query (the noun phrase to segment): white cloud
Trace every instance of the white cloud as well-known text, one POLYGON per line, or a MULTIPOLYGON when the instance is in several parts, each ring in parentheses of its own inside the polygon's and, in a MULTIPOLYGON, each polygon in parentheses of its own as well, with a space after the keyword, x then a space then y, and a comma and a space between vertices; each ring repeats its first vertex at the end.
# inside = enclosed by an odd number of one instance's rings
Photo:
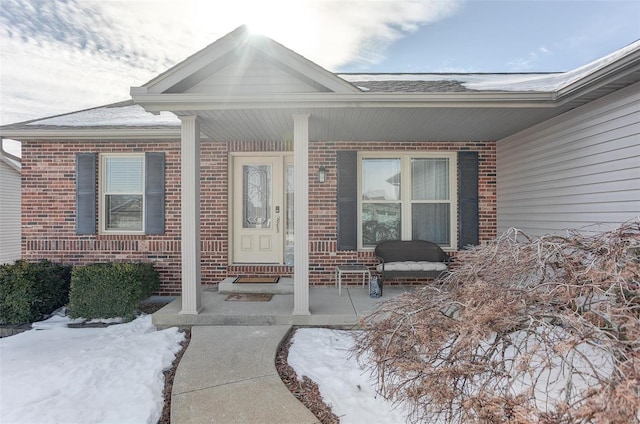
POLYGON ((422 25, 437 21, 456 12, 462 0, 357 0, 241 0, 237 1, 185 0, 180 2, 165 0, 105 1, 71 0, 67 2, 52 0, 4 0, 0 12, 0 56, 0 120, 2 124, 40 117, 127 99, 130 86, 140 85, 244 23, 259 27, 263 33, 326 68, 333 69, 348 63, 376 63, 383 59, 386 51, 394 42, 422 25))

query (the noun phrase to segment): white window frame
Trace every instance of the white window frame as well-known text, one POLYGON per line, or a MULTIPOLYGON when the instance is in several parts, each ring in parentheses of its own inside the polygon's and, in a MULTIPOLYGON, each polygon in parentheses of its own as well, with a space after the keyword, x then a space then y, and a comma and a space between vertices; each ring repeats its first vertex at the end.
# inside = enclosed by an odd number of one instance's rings
POLYGON ((362 220, 363 212, 362 188, 363 184, 362 167, 363 159, 400 159, 401 184, 400 201, 383 201, 375 203, 401 203, 401 240, 411 240, 412 234, 411 222, 412 216, 411 204, 416 203, 446 203, 441 200, 431 201, 420 200, 414 202, 411 198, 412 193, 411 168, 411 159, 418 159, 445 158, 449 160, 449 176, 450 232, 449 236, 450 244, 440 246, 443 250, 452 251, 457 249, 458 208, 457 193, 457 153, 410 151, 412 152, 376 151, 372 152, 364 151, 357 154, 357 170, 358 182, 357 186, 358 206, 358 219, 357 226, 358 250, 367 251, 372 251, 375 247, 363 246, 362 220))
POLYGON ((99 191, 100 195, 98 204, 99 210, 99 226, 101 234, 114 235, 136 235, 145 234, 146 223, 145 222, 145 215, 146 199, 144 187, 145 187, 146 162, 144 153, 104 153, 106 154, 100 154, 99 191), (126 231, 120 230, 110 230, 106 229, 106 195, 110 194, 105 191, 106 183, 106 162, 108 158, 138 158, 142 159, 143 166, 142 175, 142 185, 143 189, 141 193, 142 195, 143 208, 142 215, 141 230, 130 230, 126 231))

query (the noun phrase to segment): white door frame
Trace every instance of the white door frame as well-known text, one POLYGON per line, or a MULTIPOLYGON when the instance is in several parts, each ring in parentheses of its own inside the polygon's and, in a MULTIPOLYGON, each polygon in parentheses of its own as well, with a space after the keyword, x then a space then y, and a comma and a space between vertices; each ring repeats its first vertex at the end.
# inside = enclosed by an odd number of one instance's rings
POLYGON ((270 264, 283 265, 285 260, 287 203, 286 194, 286 173, 287 165, 292 163, 292 154, 288 152, 242 152, 230 154, 229 171, 229 264, 270 264), (241 167, 251 164, 263 164, 271 166, 271 188, 270 221, 261 227, 253 228, 244 228, 242 224, 243 208, 243 173, 241 167))

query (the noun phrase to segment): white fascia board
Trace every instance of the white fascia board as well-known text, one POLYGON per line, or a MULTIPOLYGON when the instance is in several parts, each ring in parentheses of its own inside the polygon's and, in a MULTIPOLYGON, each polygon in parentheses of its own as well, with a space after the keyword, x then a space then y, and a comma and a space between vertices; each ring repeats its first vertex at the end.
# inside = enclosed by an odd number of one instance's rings
POLYGON ((244 27, 240 27, 184 60, 173 67, 162 73, 140 87, 131 87, 131 94, 143 89, 148 92, 161 93, 175 85, 199 70, 203 67, 220 58, 236 48, 248 37, 248 30, 244 27))
POLYGON ((250 41, 247 47, 283 64, 335 92, 341 92, 356 93, 361 91, 354 85, 274 41, 265 37, 251 36, 242 28, 231 33, 188 58, 182 62, 140 87, 131 87, 130 91, 131 95, 150 93, 163 93, 186 78, 238 48, 243 42, 250 41))
POLYGON ((218 59, 233 49, 234 46, 217 45, 215 51, 204 50, 193 56, 176 66, 168 70, 141 87, 131 87, 130 91, 133 96, 134 91, 143 88, 148 92, 161 93, 179 83, 201 69, 201 68, 218 59))
POLYGON ((134 96, 134 100, 148 112, 175 111, 258 109, 319 107, 323 108, 384 107, 402 107, 427 108, 431 107, 464 108, 473 107, 484 108, 509 107, 522 108, 538 107, 543 108, 557 106, 554 93, 510 92, 494 92, 492 93, 437 93, 360 93, 355 94, 341 93, 294 93, 271 95, 226 97, 197 94, 139 94, 134 96))
POLYGON ((142 87, 130 87, 130 94, 132 97, 136 95, 148 94, 149 92, 148 88, 144 86, 140 86, 142 87))
POLYGON ((640 71, 640 50, 635 52, 590 73, 584 77, 561 88, 557 92, 557 99, 567 102, 575 98, 597 89, 620 78, 622 78, 634 72, 640 71))
POLYGON ((0 155, 0 160, 8 166, 18 174, 20 174, 21 170, 20 166, 13 161, 1 154, 0 155))
POLYGON ((110 140, 133 139, 140 140, 147 139, 151 140, 164 139, 174 139, 179 140, 181 132, 180 127, 175 128, 159 129, 140 128, 104 129, 48 128, 46 129, 11 129, 0 130, 0 136, 17 140, 65 140, 96 139, 110 140))
POLYGON ((286 66, 304 75, 310 79, 326 87, 333 92, 338 93, 359 93, 363 92, 353 84, 343 79, 302 56, 272 40, 266 40, 271 44, 269 49, 265 49, 262 51, 273 52, 271 56, 273 60, 278 60, 286 66))

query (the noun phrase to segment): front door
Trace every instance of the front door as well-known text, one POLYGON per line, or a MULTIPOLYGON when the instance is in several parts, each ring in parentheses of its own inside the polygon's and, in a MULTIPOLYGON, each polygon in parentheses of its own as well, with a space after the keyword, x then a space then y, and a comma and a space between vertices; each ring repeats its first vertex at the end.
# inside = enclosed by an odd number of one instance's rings
POLYGON ((234 156, 232 161, 233 177, 232 197, 233 235, 233 263, 257 263, 284 264, 285 247, 291 248, 288 244, 290 228, 289 210, 287 202, 289 181, 288 175, 290 165, 284 156, 234 156))

